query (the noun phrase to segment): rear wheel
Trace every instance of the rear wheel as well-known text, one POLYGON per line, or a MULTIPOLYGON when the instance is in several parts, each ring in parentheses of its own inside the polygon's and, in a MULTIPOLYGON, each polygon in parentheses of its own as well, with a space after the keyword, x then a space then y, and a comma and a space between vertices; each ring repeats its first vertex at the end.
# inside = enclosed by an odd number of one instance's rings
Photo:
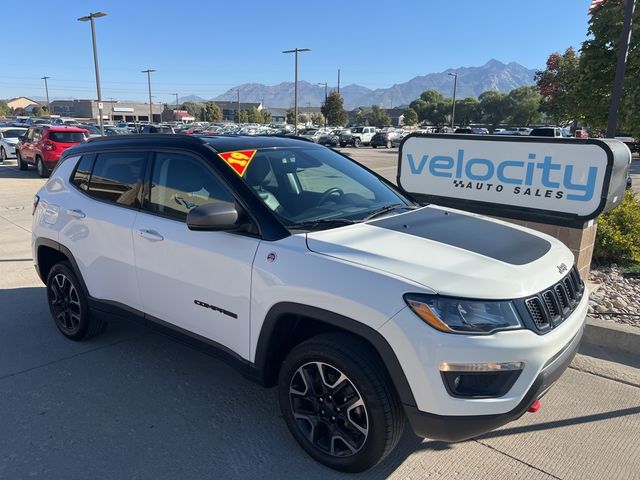
POLYGON ((357 137, 353 140, 353 145, 355 148, 359 148, 361 144, 361 139, 357 137))
POLYGON ((52 267, 47 278, 47 294, 50 312, 54 319, 57 328, 65 337, 77 341, 87 339, 100 333, 104 330, 106 323, 102 320, 97 318, 90 312, 85 294, 76 276, 68 262, 60 262, 52 267))
POLYGON ((392 143, 391 141, 387 141, 386 146, 387 150, 388 149, 392 148, 392 143))
POLYGON ((6 152, 4 148, 5 147, 0 147, 0 163, 3 163, 7 158, 6 152))
POLYGON ((43 178, 45 178, 49 177, 50 173, 50 172, 46 167, 41 157, 37 155, 36 160, 36 168, 39 176, 43 178))
POLYGON ((23 170, 23 171, 28 169, 28 167, 27 163, 23 160, 21 155, 19 151, 16 151, 16 156, 19 170, 23 170))
POLYGON ((377 145, 371 144, 372 148, 376 149, 377 147, 377 145))
POLYGON ((404 429, 405 419, 400 403, 383 366, 373 351, 358 338, 342 333, 329 333, 314 337, 298 345, 288 354, 281 367, 279 378, 279 400, 282 413, 289 430, 304 450, 316 460, 333 469, 349 472, 358 472, 371 468, 383 459, 396 445, 404 429))

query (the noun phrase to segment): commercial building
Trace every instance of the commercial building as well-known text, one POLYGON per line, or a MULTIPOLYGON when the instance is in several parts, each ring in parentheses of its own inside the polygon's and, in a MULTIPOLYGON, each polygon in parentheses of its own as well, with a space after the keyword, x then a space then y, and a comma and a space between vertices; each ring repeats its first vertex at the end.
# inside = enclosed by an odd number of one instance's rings
POLYGON ((36 107, 40 106, 40 103, 27 97, 16 97, 6 101, 7 105, 11 111, 20 111, 27 112, 31 110, 36 107))
MULTIPOLYGON (((103 116, 104 120, 135 122, 149 122, 149 103, 124 102, 108 100, 103 100, 103 116)), ((99 112, 97 100, 56 100, 51 102, 51 114, 67 117, 99 120, 99 112)), ((164 109, 163 104, 152 104, 152 117, 151 122, 155 123, 161 121, 161 116, 164 109)))
POLYGON ((236 113, 237 109, 244 110, 248 112, 252 111, 253 108, 257 108, 260 112, 263 108, 262 103, 242 102, 238 104, 238 102, 230 101, 216 101, 216 102, 222 111, 224 121, 234 121, 236 117, 236 113))
POLYGON ((196 121, 195 117, 185 110, 169 109, 165 109, 162 113, 162 121, 169 122, 190 123, 196 121))

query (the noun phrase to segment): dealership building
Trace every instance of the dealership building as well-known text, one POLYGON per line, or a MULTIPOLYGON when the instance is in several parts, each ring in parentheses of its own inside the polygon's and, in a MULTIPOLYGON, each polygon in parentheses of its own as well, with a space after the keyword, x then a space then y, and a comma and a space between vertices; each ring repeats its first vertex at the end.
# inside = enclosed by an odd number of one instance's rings
MULTIPOLYGON (((103 100, 103 118, 110 121, 145 122, 149 121, 149 103, 124 102, 109 100, 103 100)), ((50 103, 52 114, 67 117, 90 119, 99 119, 99 106, 97 100, 55 100, 50 103)), ((162 113, 164 109, 163 104, 152 104, 152 122, 160 122, 162 113)))

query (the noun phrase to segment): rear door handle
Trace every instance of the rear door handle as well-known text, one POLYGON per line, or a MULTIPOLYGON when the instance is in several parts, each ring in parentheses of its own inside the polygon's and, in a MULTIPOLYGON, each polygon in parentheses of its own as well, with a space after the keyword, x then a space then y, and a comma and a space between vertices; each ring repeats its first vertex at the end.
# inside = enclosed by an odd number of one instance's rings
POLYGON ((165 238, 164 237, 154 230, 144 229, 141 229, 137 230, 138 235, 149 240, 154 241, 161 241, 165 238))
POLYGON ((78 209, 67 209, 66 212, 68 215, 77 218, 84 218, 86 217, 85 213, 78 209))

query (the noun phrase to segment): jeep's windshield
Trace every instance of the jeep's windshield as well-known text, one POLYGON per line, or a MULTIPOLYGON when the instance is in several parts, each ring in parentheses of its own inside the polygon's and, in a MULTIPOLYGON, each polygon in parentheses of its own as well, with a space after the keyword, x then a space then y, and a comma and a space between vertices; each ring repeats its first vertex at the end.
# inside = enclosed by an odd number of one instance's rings
POLYGON ((246 182, 266 205, 275 213, 285 226, 291 229, 304 229, 329 228, 366 219, 377 212, 394 210, 386 207, 395 206, 399 209, 416 207, 414 203, 397 190, 388 185, 356 163, 333 151, 322 147, 310 146, 304 147, 266 149, 258 150, 247 166, 242 176, 246 182))

